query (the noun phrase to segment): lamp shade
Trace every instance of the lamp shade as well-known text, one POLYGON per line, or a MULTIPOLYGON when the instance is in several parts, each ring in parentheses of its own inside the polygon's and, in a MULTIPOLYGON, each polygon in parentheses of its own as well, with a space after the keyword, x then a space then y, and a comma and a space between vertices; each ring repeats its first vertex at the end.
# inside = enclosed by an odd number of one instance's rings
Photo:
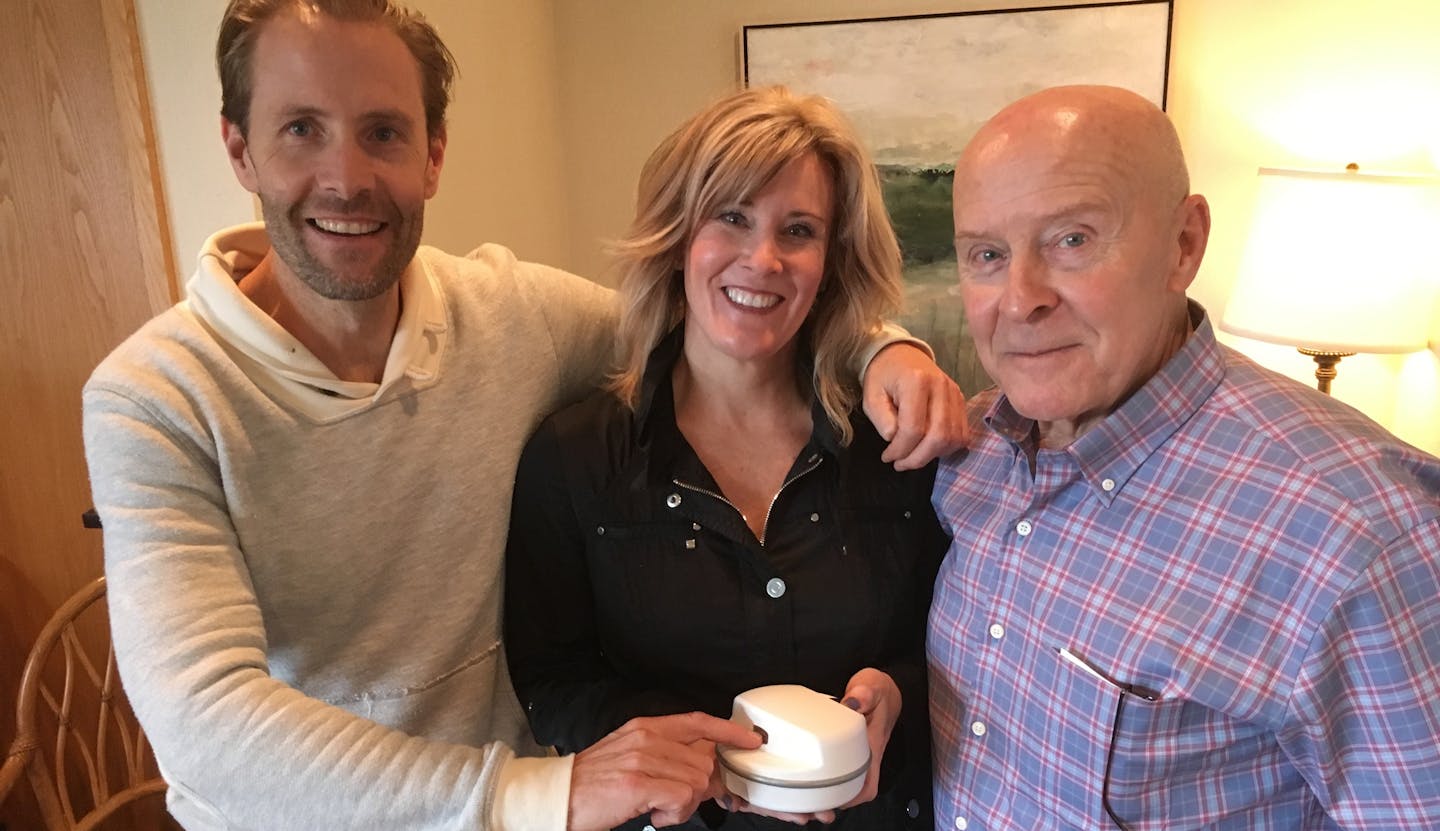
POLYGON ((1369 174, 1352 171, 1326 172, 1261 168, 1253 220, 1233 290, 1219 328, 1244 337, 1302 348, 1343 353, 1366 352, 1394 353, 1421 350, 1427 345, 1440 267, 1434 249, 1440 230, 1435 177, 1369 174))

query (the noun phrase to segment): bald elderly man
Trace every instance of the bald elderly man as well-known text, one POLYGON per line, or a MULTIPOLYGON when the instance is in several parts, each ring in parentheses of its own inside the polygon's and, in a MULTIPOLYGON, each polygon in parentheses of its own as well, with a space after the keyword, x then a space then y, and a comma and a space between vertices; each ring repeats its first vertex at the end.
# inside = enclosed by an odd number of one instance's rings
POLYGON ((1264 369, 1216 342, 1207 312, 1185 296, 1206 248, 1211 216, 1205 198, 1191 193, 1178 137, 1165 115, 1146 100, 1118 89, 1074 87, 1043 91, 1006 107, 977 134, 956 165, 954 213, 962 299, 982 364, 999 385, 973 401, 972 448, 942 463, 934 501, 955 540, 935 587, 929 645, 938 827, 959 829, 1440 829, 1440 461, 1409 447, 1345 405, 1264 369))

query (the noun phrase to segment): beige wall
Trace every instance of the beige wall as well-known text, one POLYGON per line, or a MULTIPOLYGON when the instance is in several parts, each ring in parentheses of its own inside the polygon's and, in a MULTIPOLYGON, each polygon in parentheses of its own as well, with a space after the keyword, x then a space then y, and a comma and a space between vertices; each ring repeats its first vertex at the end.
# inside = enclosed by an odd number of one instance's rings
POLYGON ((215 36, 224 6, 223 0, 134 0, 150 92, 157 147, 169 209, 172 249, 182 283, 194 268, 197 253, 205 238, 221 227, 256 218, 248 193, 236 182, 222 149, 219 124, 220 90, 214 67, 215 36))
MULTIPOLYGON (((1047 4, 1012 0, 743 0, 416 0, 440 28, 459 58, 462 72, 452 113, 450 150, 440 193, 427 215, 426 240, 457 252, 484 240, 504 241, 522 254, 611 283, 601 244, 622 232, 631 213, 634 182, 646 154, 669 129, 713 96, 738 85, 738 34, 743 24, 906 14, 1047 4)), ((1210 197, 1216 218, 1210 253, 1191 294, 1221 315, 1244 237, 1257 166, 1340 165, 1353 160, 1373 169, 1435 169, 1440 153, 1440 4, 1430 0, 1373 0, 1365 5, 1335 0, 1176 0, 1168 107, 1187 146, 1196 189, 1210 197)), ((208 50, 222 0, 137 0, 147 41, 165 46, 147 49, 180 262, 188 265, 204 232, 250 209, 225 169, 214 124, 216 99, 208 50)), ((1430 352, 1406 357, 1358 356, 1344 360, 1334 392, 1425 449, 1440 452, 1440 359, 1430 352)), ((1290 349, 1237 342, 1246 352, 1295 377, 1309 379, 1314 366, 1290 349)))
POLYGON ((440 191, 427 210, 425 242, 459 253, 487 241, 503 242, 524 259, 560 264, 569 248, 570 232, 564 216, 569 193, 563 174, 562 139, 565 129, 560 122, 555 7, 550 0, 415 0, 414 4, 435 24, 456 57, 461 71, 449 117, 449 140, 440 191))

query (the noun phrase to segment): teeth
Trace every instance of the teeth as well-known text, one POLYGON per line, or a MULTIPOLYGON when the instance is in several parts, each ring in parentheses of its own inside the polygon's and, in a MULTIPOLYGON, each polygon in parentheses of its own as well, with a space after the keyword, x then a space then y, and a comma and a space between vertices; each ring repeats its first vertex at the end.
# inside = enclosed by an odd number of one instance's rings
POLYGON ((759 309, 767 309, 777 304, 781 300, 777 295, 757 293, 734 287, 725 287, 724 292, 729 300, 739 305, 759 309))
POLYGON ((347 235, 361 235, 371 233, 379 229, 383 223, 377 222, 343 221, 316 218, 311 221, 319 228, 328 232, 347 235))

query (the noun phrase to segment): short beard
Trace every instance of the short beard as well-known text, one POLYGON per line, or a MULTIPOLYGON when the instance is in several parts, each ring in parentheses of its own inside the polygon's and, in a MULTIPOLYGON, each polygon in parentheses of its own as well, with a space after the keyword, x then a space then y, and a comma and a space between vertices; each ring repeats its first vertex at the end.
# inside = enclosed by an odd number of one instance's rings
MULTIPOLYGON (((262 213, 272 247, 284 263, 315 293, 329 300, 360 301, 373 299, 384 294, 397 283, 417 251, 423 228, 423 209, 412 216, 402 216, 398 211, 392 212, 391 229, 394 233, 394 241, 371 274, 362 279, 347 279, 319 261, 306 246, 303 240, 303 228, 307 225, 304 204, 299 202, 287 208, 260 195, 262 213)), ((351 205, 351 210, 361 206, 351 205)))

